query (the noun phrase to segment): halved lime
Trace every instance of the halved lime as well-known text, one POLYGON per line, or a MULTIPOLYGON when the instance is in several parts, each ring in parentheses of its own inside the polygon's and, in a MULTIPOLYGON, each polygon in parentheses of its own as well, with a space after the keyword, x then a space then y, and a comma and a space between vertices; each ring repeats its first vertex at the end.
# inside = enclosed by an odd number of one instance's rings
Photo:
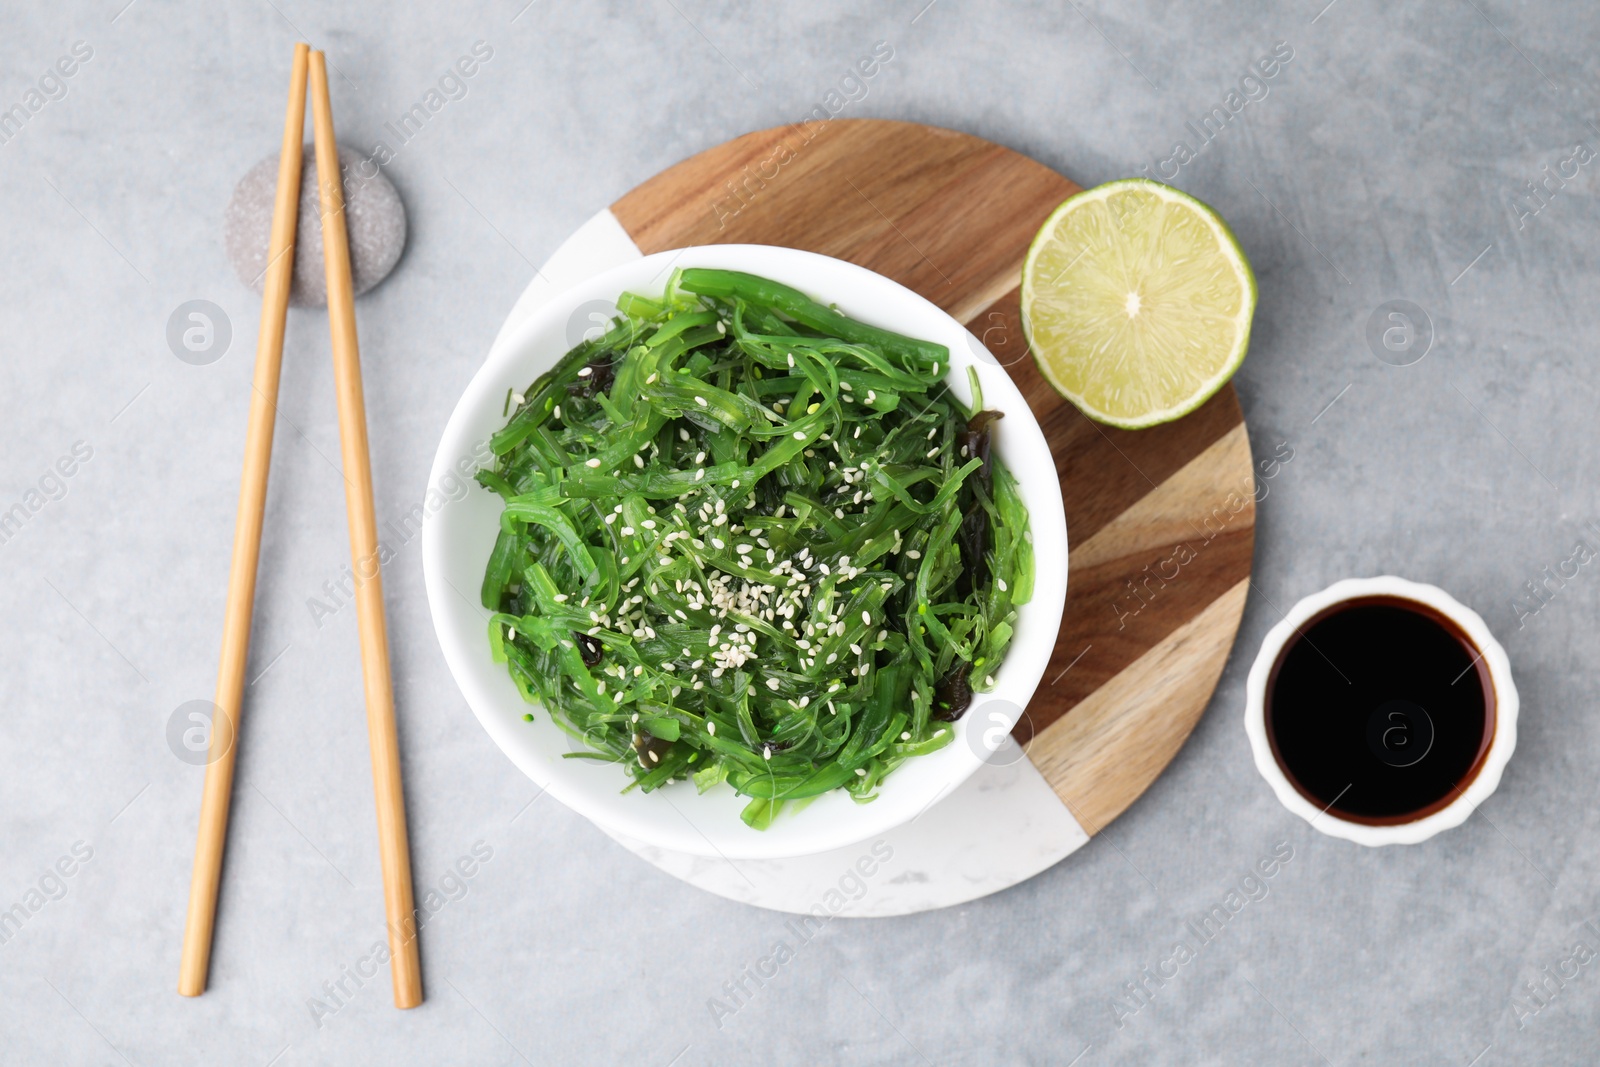
POLYGON ((1210 207, 1181 191, 1145 178, 1111 182, 1070 197, 1051 214, 1031 245, 1022 272, 1021 309, 1024 331, 1044 378, 1091 419, 1124 428, 1137 429, 1171 421, 1197 408, 1227 382, 1245 358, 1257 293, 1253 270, 1228 227, 1210 207))

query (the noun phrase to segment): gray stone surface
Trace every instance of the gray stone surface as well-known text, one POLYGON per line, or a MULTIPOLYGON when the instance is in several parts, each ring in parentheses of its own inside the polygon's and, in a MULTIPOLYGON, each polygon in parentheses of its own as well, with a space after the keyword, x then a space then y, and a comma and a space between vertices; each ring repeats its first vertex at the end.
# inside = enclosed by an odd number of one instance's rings
MULTIPOLYGON (((365 152, 341 145, 338 153, 345 199, 345 218, 354 292, 360 296, 381 282, 397 264, 404 249, 407 219, 400 197, 375 160, 369 160, 365 152)), ((274 151, 247 171, 236 186, 225 213, 223 239, 228 256, 240 281, 257 295, 264 291, 280 156, 274 151)), ((319 187, 313 145, 303 147, 300 192, 290 304, 297 307, 327 306, 327 294, 319 187)))
POLYGON ((1593 636, 1600 584, 1592 565, 1520 621, 1513 600, 1600 518, 1594 483, 1596 182, 1589 163, 1539 202, 1520 198, 1582 144, 1597 146, 1598 15, 1586 5, 1298 0, 1295 4, 911 1, 888 4, 537 3, 172 5, 75 2, 7 7, 0 102, 42 105, 0 147, 3 509, 43 486, 37 509, 0 549, 0 903, 20 902, 75 845, 92 854, 0 949, 0 1063, 946 1063, 1592 1064, 1600 980, 1593 963, 1520 1022, 1512 998, 1545 967, 1559 968, 1600 910, 1593 636), (452 96, 384 167, 410 211, 411 242, 400 270, 359 304, 380 520, 418 501, 442 423, 535 264, 594 210, 666 164, 734 135, 806 114, 881 39, 896 57, 843 112, 952 125, 1024 150, 1086 185, 1156 167, 1278 40, 1295 56, 1175 179, 1227 216, 1257 267, 1262 292, 1252 352, 1238 380, 1258 456, 1292 448, 1261 508, 1255 580, 1238 648, 1206 717, 1167 775, 1105 835, 1031 883, 966 907, 899 920, 831 924, 718 1029, 705 1003, 788 933, 780 916, 723 902, 666 878, 533 789, 477 728, 445 669, 427 617, 417 543, 405 544, 386 574, 418 889, 453 893, 422 934, 428 1002, 397 1015, 380 976, 327 1018, 307 1007, 381 938, 380 892, 353 611, 314 621, 306 602, 349 561, 325 317, 291 316, 242 751, 210 993, 192 1001, 173 992, 201 773, 168 749, 169 717, 212 687, 259 304, 230 270, 218 233, 237 176, 278 144, 290 44, 301 34, 329 50, 342 140, 365 148, 433 88, 452 96), (1245 668, 1278 609, 1341 576, 1388 572, 1439 584, 1478 609, 1507 644, 1524 700, 1520 747, 1499 792, 1464 826, 1420 847, 1371 851, 1321 837, 1283 811, 1253 769, 1240 719, 1245 668), (1295 857, 1236 919, 1119 1029, 1113 999, 1280 841, 1295 857), (1364 338, 1372 311, 1395 298, 1426 308, 1436 335, 1425 359, 1403 368, 1379 361, 1364 338), (232 346, 212 363, 174 358, 166 324, 188 300, 211 300, 232 322, 232 346), (479 39, 494 51, 460 90, 439 82, 479 39), (493 855, 458 889, 450 869, 481 840, 493 855), (93 52, 67 78, 45 76, 78 40, 93 52), (58 482, 48 473, 75 445, 93 455, 58 482))

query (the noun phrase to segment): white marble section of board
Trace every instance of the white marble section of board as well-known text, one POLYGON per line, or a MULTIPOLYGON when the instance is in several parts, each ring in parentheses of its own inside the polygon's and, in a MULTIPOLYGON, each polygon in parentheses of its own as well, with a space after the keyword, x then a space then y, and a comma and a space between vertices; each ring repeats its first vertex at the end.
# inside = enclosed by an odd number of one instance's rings
POLYGON ((612 213, 607 208, 591 218, 569 237, 546 261, 520 296, 498 334, 492 347, 497 347, 533 311, 554 295, 587 278, 621 264, 642 258, 643 254, 612 213))
POLYGON ((614 839, 661 870, 706 891, 739 902, 791 913, 837 914, 857 918, 906 915, 960 904, 1007 889, 1046 869, 1085 843, 1089 838, 1010 737, 990 764, 984 765, 950 795, 916 819, 878 838, 816 855, 780 860, 726 860, 674 853, 614 834, 614 839))
MULTIPOLYGON (((866 856, 873 871, 859 900, 847 898, 841 914, 856 917, 884 917, 910 914, 961 904, 1008 888, 1044 871, 1088 841, 1088 836, 1025 755, 1012 739, 953 793, 912 822, 883 836, 878 854, 870 841, 817 855, 773 861, 731 861, 678 854, 612 833, 613 839, 659 869, 698 888, 735 901, 786 912, 806 913, 819 906, 829 910, 830 891, 840 892, 840 880, 866 856)), ((583 225, 552 254, 518 300, 496 338, 496 346, 538 306, 576 282, 644 255, 611 212, 604 209, 583 225)))

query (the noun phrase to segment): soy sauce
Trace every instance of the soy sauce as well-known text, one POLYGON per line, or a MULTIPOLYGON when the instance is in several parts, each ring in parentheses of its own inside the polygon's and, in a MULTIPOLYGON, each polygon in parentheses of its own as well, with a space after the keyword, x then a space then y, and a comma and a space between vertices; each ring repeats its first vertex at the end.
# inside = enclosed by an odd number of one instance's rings
POLYGON ((1480 652, 1454 622, 1426 605, 1395 596, 1358 598, 1331 607, 1302 626, 1280 654, 1268 684, 1266 724, 1274 755, 1293 785, 1317 807, 1352 822, 1390 826, 1426 817, 1454 800, 1480 770, 1494 733, 1494 689, 1480 652))

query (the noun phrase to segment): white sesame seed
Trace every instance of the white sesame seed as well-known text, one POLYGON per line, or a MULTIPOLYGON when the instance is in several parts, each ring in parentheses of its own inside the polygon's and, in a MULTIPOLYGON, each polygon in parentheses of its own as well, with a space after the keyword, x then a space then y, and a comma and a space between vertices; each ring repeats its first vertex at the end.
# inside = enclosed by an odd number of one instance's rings
POLYGON ((887 630, 880 630, 877 636, 877 641, 882 642, 887 639, 888 634, 887 630))
POLYGON ((577 377, 589 377, 592 373, 592 367, 585 366, 577 372, 577 377))
POLYGON ((766 681, 766 684, 769 690, 776 691, 779 687, 780 684, 778 679, 769 677, 766 681))
POLYGON ((623 526, 620 531, 623 536, 632 536, 635 532, 634 528, 630 526, 623 526))
POLYGON ((552 413, 554 418, 557 420, 561 420, 561 409, 559 405, 556 405, 554 408, 552 413))
POLYGON ((926 434, 926 439, 931 440, 935 437, 938 431, 938 427, 933 427, 935 428, 930 429, 927 435, 926 434))
POLYGON ((986 687, 994 687, 995 681, 993 675, 986 676, 985 683, 984 683, 986 687))
POLYGON ((562 593, 557 593, 553 598, 556 603, 564 603, 569 599, 568 594, 562 593))
POLYGON ((901 733, 901 741, 909 741, 912 736, 909 730, 901 733))
POLYGON ((997 587, 1002 592, 1006 592, 1008 588, 1007 584, 1003 578, 999 578, 997 581, 997 587))
POLYGON ((770 760, 772 752, 770 745, 763 745, 763 756, 764 760, 770 760))
POLYGON ((655 751, 651 750, 647 753, 652 763, 659 762, 659 755, 655 751))
POLYGON ((716 725, 714 721, 709 721, 708 719, 706 726, 708 734, 714 736, 716 732, 716 725))
POLYGON ((706 456, 706 452, 702 450, 696 454, 694 461, 697 464, 703 463, 706 456))
MULTIPOLYGON (((862 768, 857 768, 855 771, 856 775, 862 777, 866 777, 868 772, 862 768)), ((654 755, 652 752, 652 756, 654 755)))
POLYGON ((633 462, 637 468, 641 469, 646 465, 641 454, 635 454, 633 457, 633 462))
POLYGON ((680 427, 678 432, 680 437, 680 440, 686 442, 690 440, 690 434, 686 428, 680 427))
POLYGON ((656 525, 655 521, 647 518, 641 525, 646 529, 655 529, 656 525))
POLYGON ((604 522, 608 525, 615 523, 616 516, 615 512, 604 516, 604 522))
POLYGON ((905 555, 912 560, 917 560, 921 558, 921 551, 913 549, 905 552, 905 555))
POLYGON ((698 482, 702 480, 705 472, 704 467, 696 470, 694 481, 698 482))
POLYGON ((705 398, 698 395, 694 398, 697 404, 703 407, 707 406, 707 402, 705 398))
POLYGON ((787 353, 787 363, 790 368, 794 368, 796 365, 795 359, 792 353, 787 353))
POLYGON ((863 623, 870 626, 872 620, 870 612, 863 610, 861 615, 863 623))
POLYGON ((596 684, 596 689, 597 693, 603 695, 606 691, 606 684, 604 680, 599 680, 596 684))
POLYGON ((646 379, 646 384, 652 384, 656 382, 658 378, 658 374, 656 372, 652 372, 646 379))
POLYGON ((591 458, 586 461, 586 465, 591 468, 597 468, 602 464, 599 458, 591 458))
POLYGON ((850 646, 852 653, 858 656, 862 654, 862 650, 859 644, 853 643, 850 646))
POLYGON ((940 450, 936 447, 927 451, 925 458, 933 458, 937 456, 940 450))
POLYGON ((805 440, 805 435, 803 431, 797 431, 799 430, 793 432, 794 439, 801 440, 805 440))

